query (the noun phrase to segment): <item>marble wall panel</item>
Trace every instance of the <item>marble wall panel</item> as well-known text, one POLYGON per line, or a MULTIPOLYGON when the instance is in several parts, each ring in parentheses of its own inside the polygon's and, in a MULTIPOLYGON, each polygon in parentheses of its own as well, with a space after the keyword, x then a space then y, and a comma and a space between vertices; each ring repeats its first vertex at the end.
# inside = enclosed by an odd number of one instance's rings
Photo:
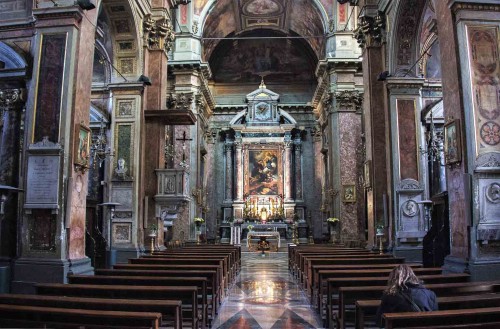
POLYGON ((39 65, 37 94, 35 109, 35 113, 33 142, 41 141, 44 136, 48 136, 49 141, 55 142, 59 142, 59 127, 62 98, 63 79, 66 51, 66 39, 67 37, 65 33, 61 34, 43 35, 41 43, 41 57, 39 65))
POLYGON ((400 168, 400 180, 409 179, 419 180, 418 167, 418 161, 416 133, 415 110, 415 100, 397 100, 398 122, 399 146, 400 168))

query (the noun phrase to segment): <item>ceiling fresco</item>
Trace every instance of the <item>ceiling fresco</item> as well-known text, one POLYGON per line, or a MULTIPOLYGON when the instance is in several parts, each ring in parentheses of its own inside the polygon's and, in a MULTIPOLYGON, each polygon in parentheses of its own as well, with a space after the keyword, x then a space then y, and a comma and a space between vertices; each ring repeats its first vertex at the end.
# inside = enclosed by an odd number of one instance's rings
POLYGON ((280 39, 258 38, 259 35, 265 35, 277 36, 278 32, 266 31, 256 31, 251 34, 254 38, 248 40, 226 41, 220 43, 210 62, 215 83, 258 83, 264 76, 266 83, 314 83, 314 72, 317 60, 312 52, 304 51, 307 47, 301 39, 280 39))
MULTIPOLYGON (((332 8, 331 0, 321 0, 317 2, 310 0, 218 0, 205 21, 203 29, 203 59, 209 61, 220 39, 229 36, 239 36, 254 30, 261 30, 278 31, 285 36, 303 36, 318 58, 322 58, 324 53, 324 28, 327 24, 323 20, 322 12, 331 12, 332 8), (320 3, 325 3, 323 7, 320 3)), ((195 0, 195 12, 201 13, 203 6, 207 4, 207 0, 195 0)))

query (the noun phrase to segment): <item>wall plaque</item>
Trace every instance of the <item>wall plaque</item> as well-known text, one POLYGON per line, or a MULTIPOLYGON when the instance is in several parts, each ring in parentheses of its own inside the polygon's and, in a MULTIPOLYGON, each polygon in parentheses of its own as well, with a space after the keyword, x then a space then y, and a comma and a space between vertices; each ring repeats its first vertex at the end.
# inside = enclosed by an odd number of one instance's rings
POLYGON ((30 155, 28 161, 27 189, 26 192, 26 208, 58 208, 59 175, 60 161, 60 155, 30 155))

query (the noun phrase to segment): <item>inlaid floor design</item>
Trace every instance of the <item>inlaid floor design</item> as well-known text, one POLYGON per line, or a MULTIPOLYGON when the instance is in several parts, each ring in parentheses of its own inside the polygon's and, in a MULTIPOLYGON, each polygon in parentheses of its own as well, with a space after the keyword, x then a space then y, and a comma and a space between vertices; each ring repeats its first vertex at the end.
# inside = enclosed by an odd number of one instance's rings
POLYGON ((312 308, 306 296, 296 283, 293 276, 289 274, 287 252, 275 252, 267 253, 263 256, 256 252, 242 252, 242 268, 235 283, 231 288, 228 295, 221 307, 218 315, 211 328, 228 329, 290 329, 321 328, 318 317, 312 308))

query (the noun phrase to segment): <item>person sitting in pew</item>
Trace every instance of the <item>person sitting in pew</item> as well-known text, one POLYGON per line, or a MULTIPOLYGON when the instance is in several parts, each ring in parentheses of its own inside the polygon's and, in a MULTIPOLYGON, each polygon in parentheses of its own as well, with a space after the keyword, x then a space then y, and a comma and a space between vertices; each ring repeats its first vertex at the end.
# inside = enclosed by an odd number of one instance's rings
POLYGON ((407 312, 416 312, 433 311, 438 310, 438 305, 435 293, 430 290, 425 288, 422 283, 417 277, 410 266, 402 264, 394 268, 389 275, 388 285, 382 296, 381 303, 377 311, 376 319, 377 325, 382 326, 382 316, 384 313, 407 312))

